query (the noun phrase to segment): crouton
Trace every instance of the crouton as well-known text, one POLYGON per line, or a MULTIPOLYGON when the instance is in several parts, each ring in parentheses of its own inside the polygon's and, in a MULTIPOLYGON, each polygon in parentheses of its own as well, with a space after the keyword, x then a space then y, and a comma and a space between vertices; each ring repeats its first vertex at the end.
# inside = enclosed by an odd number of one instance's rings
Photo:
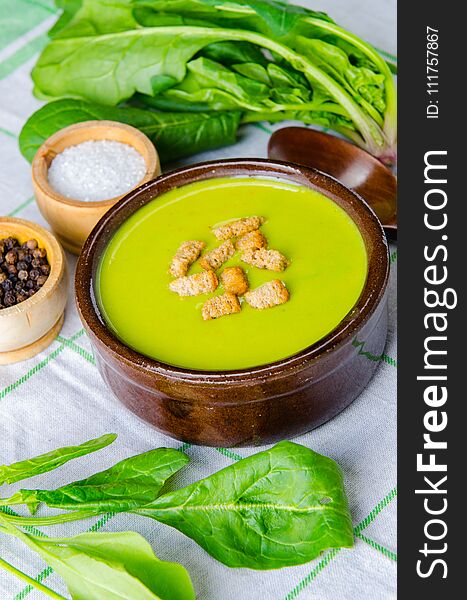
POLYGON ((181 296, 194 296, 204 294, 215 291, 218 286, 218 279, 216 275, 213 271, 202 271, 204 272, 194 274, 190 276, 186 276, 178 278, 171 282, 169 285, 170 290, 181 296))
POLYGON ((283 271, 287 268, 288 264, 286 257, 276 250, 261 248, 254 250, 247 250, 242 253, 241 260, 246 263, 261 269, 265 269, 277 272, 283 271))
POLYGON ((216 238, 220 240, 226 240, 233 237, 241 236, 247 233, 258 229, 265 220, 263 217, 251 216, 252 217, 243 218, 215 228, 214 227, 213 232, 216 238))
POLYGON ((186 275, 189 268, 197 259, 206 245, 203 241, 192 240, 190 241, 186 241, 181 244, 173 258, 168 272, 174 277, 181 277, 186 275))
POLYGON ((202 307, 202 316, 204 320, 209 320, 228 315, 240 312, 241 308, 237 295, 227 292, 222 295, 216 296, 207 300, 202 307))
POLYGON ((276 279, 266 283, 259 287, 245 294, 245 299, 250 306, 260 310, 282 304, 289 300, 289 293, 284 283, 280 280, 276 279))
POLYGON ((264 235, 258 230, 253 231, 239 237, 236 243, 236 249, 241 252, 248 250, 254 250, 268 246, 267 245, 267 241, 264 235))
POLYGON ((200 261, 200 265, 203 269, 210 270, 214 271, 220 268, 228 259, 232 257, 235 252, 235 248, 231 241, 227 239, 227 241, 210 251, 203 255, 200 261))
POLYGON ((243 295, 247 291, 249 286, 247 278, 245 273, 241 267, 227 267, 221 274, 220 278, 224 288, 226 292, 232 293, 236 295, 243 295))

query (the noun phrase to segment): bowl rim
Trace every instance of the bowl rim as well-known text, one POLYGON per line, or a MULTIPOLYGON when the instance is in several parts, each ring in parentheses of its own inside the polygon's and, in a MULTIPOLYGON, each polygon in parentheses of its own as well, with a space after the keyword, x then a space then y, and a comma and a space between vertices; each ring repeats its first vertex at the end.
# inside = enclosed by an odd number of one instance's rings
MULTIPOLYGON (((154 174, 160 167, 160 160, 157 150, 147 135, 131 125, 111 120, 87 120, 67 126, 57 131, 46 139, 41 145, 34 156, 31 167, 33 181, 42 194, 52 201, 72 207, 89 209, 90 207, 101 208, 110 207, 127 195, 128 192, 111 198, 97 201, 85 201, 69 198, 58 192, 49 184, 48 179, 42 176, 41 166, 45 156, 56 142, 65 138, 72 132, 82 129, 95 129, 107 128, 120 129, 125 131, 135 138, 139 139, 146 148, 149 155, 150 166, 145 158, 146 169, 145 174, 135 189, 152 179, 154 174)), ((84 141, 93 141, 91 137, 84 141)), ((68 147, 77 144, 70 144, 68 147)))
POLYGON ((56 238, 52 233, 36 223, 24 219, 13 217, 0 217, 0 229, 3 222, 14 226, 24 227, 36 232, 53 248, 55 259, 49 263, 51 270, 46 282, 37 293, 20 303, 7 308, 0 309, 0 320, 16 314, 30 310, 36 305, 48 299, 54 291, 59 283, 66 266, 66 261, 63 249, 56 238))
POLYGON ((281 161, 261 158, 243 158, 214 160, 180 168, 160 176, 131 191, 108 211, 95 226, 83 247, 77 263, 75 278, 75 299, 79 315, 87 331, 119 361, 142 372, 149 372, 175 380, 203 384, 208 382, 225 384, 267 377, 284 375, 344 345, 368 320, 378 307, 385 294, 389 276, 389 255, 387 239, 375 213, 362 198, 332 177, 315 169, 281 161), (372 253, 368 257, 368 273, 361 295, 352 309, 334 329, 318 341, 289 357, 262 365, 243 369, 218 371, 200 370, 178 367, 148 357, 127 346, 108 329, 100 315, 93 289, 95 269, 99 259, 95 252, 103 249, 115 231, 134 212, 152 200, 172 189, 198 181, 220 177, 247 176, 262 178, 277 178, 304 185, 320 192, 344 208, 356 224, 362 234, 368 251, 368 244, 373 244, 372 253), (348 211, 354 212, 361 222, 360 226, 348 211), (363 232, 361 224, 366 225, 363 232))

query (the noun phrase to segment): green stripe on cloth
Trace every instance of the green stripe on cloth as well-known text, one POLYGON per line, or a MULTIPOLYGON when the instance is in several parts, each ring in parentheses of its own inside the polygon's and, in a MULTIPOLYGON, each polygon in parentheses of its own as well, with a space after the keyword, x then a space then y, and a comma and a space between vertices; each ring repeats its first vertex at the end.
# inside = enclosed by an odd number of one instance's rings
POLYGON ((225 448, 216 448, 217 451, 224 456, 236 461, 242 460, 244 457, 225 448))
POLYGON ((15 0, 11 2, 4 1, 0 3, 0 50, 4 49, 43 22, 53 14, 57 12, 52 3, 48 0, 15 0))
POLYGON ((11 217, 16 215, 28 206, 35 200, 35 199, 34 195, 23 202, 14 209, 7 215, 11 217))
POLYGON ((57 9, 56 9, 54 0, 24 0, 25 2, 34 6, 36 6, 48 11, 48 12, 52 14, 56 14, 57 13, 57 9))
POLYGON ((9 137, 16 139, 17 137, 18 136, 14 133, 0 126, 0 133, 1 133, 9 137))
MULTIPOLYGON (((36 527, 34 526, 24 526, 24 529, 29 533, 37 537, 48 537, 47 535, 36 527)), ((4 514, 12 516, 18 517, 21 515, 9 507, 7 506, 2 506, 0 509, 4 514)))
POLYGON ((397 554, 391 551, 385 547, 380 545, 380 544, 369 538, 360 533, 357 533, 356 536, 357 537, 369 545, 376 550, 380 552, 385 556, 389 558, 395 562, 397 562, 397 554))
POLYGON ((261 123, 257 122, 253 123, 250 124, 254 126, 254 127, 268 134, 272 134, 273 132, 273 130, 267 127, 261 123))
POLYGON ((355 527, 354 531, 356 535, 370 525, 382 511, 385 508, 390 504, 393 499, 397 497, 397 487, 394 487, 376 506, 369 514, 365 519, 364 519, 355 527))
POLYGON ((6 59, 0 64, 0 80, 4 79, 45 47, 48 39, 46 34, 41 34, 27 43, 6 59))
MULTIPOLYGON (((294 600, 316 577, 331 561, 341 550, 340 547, 336 549, 333 549, 326 553, 324 557, 312 571, 306 576, 285 596, 284 600, 294 600)), ((397 495, 397 488, 393 488, 375 507, 361 522, 354 527, 354 533, 358 538, 361 531, 374 521, 381 512, 397 495)), ((373 543, 369 545, 376 550, 377 543, 371 540, 373 543)))
POLYGON ((74 341, 66 339, 59 335, 57 336, 57 340, 62 343, 75 352, 81 356, 86 360, 93 365, 97 365, 94 358, 93 355, 88 352, 79 345, 74 343, 74 341))
MULTIPOLYGON (((14 382, 8 385, 0 391, 0 400, 4 399, 7 395, 18 388, 46 366, 58 356, 65 348, 66 346, 63 342, 62 344, 26 373, 14 382)), ((74 341, 84 334, 84 328, 68 339, 74 341)))
POLYGON ((329 563, 340 551, 340 547, 329 551, 313 570, 304 578, 299 582, 299 584, 285 596, 284 600, 292 600, 296 598, 316 577, 329 563))

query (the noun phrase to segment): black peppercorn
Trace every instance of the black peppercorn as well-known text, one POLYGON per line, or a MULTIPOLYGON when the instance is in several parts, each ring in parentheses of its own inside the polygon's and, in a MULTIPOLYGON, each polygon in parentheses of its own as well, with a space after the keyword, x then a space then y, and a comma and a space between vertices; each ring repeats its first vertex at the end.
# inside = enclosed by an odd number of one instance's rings
POLYGON ((6 307, 13 306, 15 303, 16 305, 16 296, 13 291, 8 291, 5 295, 4 299, 4 303, 6 307))
POLYGON ((33 250, 33 254, 34 258, 45 258, 47 253, 46 254, 46 250, 43 248, 37 248, 33 250))
POLYGON ((46 282, 51 270, 47 260, 47 253, 45 249, 39 248, 37 240, 31 239, 21 245, 16 239, 11 237, 0 240, 0 309, 7 308, 24 301, 35 294, 46 282))
POLYGON ((48 278, 46 275, 41 275, 37 278, 36 282, 38 287, 42 287, 44 285, 48 278))
POLYGON ((36 240, 34 239, 30 239, 32 240, 28 240, 25 244, 25 247, 30 250, 33 251, 38 247, 38 244, 36 240))
POLYGON ((16 260, 16 253, 12 250, 9 250, 5 256, 5 259, 6 263, 11 264, 13 264, 16 260))

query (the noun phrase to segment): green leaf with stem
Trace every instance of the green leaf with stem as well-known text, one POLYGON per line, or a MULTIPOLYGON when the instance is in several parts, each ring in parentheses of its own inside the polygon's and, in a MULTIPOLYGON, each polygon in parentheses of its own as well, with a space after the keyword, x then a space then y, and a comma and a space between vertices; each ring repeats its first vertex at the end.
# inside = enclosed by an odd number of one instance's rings
POLYGON ((180 564, 161 561, 157 558, 148 542, 140 535, 133 532, 111 533, 86 533, 68 538, 39 538, 23 532, 15 527, 0 514, 1 531, 15 536, 40 555, 65 581, 73 600, 115 600, 119 599, 156 600, 195 600, 194 590, 188 572, 180 564))
POLYGON ((111 444, 116 438, 116 434, 107 434, 97 438, 87 441, 80 445, 63 447, 27 460, 22 461, 8 465, 0 466, 0 485, 4 483, 11 484, 53 470, 74 459, 91 453, 99 450, 111 444))
POLYGON ((185 488, 162 495, 149 505, 133 511, 174 527, 193 539, 216 559, 231 567, 245 567, 255 569, 271 569, 302 564, 315 558, 328 548, 349 547, 353 545, 352 525, 340 470, 334 461, 300 445, 285 441, 277 444, 269 450, 255 454, 185 488))
POLYGON ((111 107, 79 100, 65 99, 51 102, 38 110, 28 119, 19 136, 19 144, 21 152, 26 159, 31 162, 40 145, 51 135, 60 129, 69 125, 89 120, 112 120, 129 124, 139 129, 149 137, 158 149, 161 159, 165 163, 197 153, 235 143, 241 115, 240 111, 232 111, 228 113, 202 112, 196 114, 190 113, 165 113, 131 107, 111 107))
POLYGON ((39 489, 29 490, 23 489, 0 503, 6 505, 27 504, 34 513, 40 503, 45 503, 50 507, 68 510, 93 510, 97 514, 105 512, 120 512, 130 510, 136 507, 146 505, 157 497, 167 480, 189 462, 188 456, 178 450, 167 448, 159 448, 123 460, 106 470, 95 474, 85 479, 71 483, 54 490, 43 490, 39 489))

